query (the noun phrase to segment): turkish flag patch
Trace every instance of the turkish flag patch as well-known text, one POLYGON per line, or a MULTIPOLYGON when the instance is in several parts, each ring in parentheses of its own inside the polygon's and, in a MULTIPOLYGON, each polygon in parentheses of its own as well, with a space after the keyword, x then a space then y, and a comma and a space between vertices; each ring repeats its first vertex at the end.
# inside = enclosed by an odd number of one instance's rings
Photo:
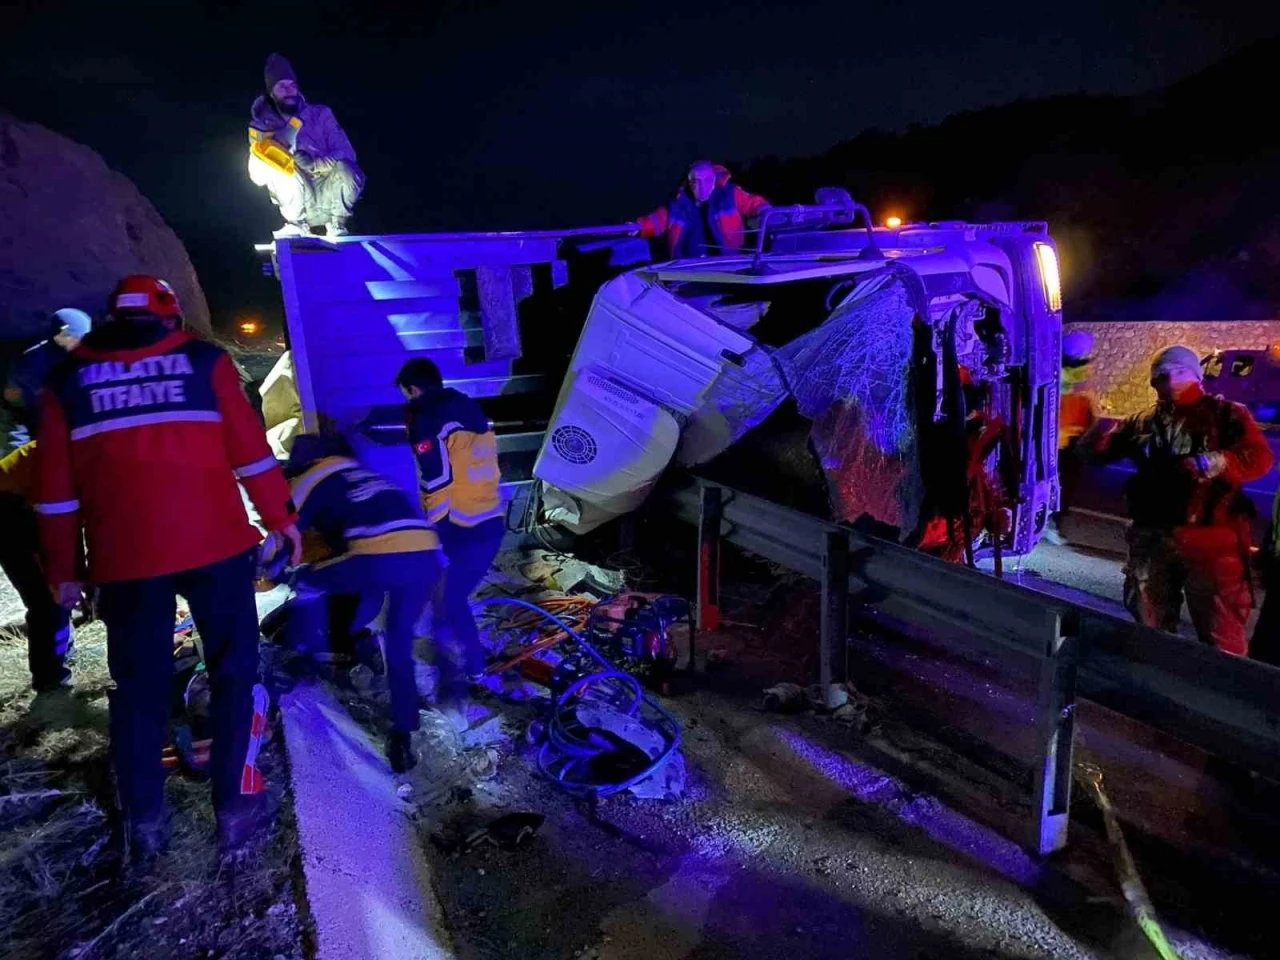
POLYGON ((416 453, 420 454, 424 454, 431 451, 433 448, 433 443, 431 439, 424 439, 415 446, 416 453))

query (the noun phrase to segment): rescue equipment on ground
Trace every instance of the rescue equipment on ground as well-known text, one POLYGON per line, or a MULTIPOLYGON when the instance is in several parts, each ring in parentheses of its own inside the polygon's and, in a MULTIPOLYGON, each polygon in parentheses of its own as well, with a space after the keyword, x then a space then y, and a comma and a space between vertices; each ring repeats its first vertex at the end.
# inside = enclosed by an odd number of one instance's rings
MULTIPOLYGON (((162 750, 162 764, 167 771, 182 770, 187 774, 199 778, 207 777, 212 743, 211 704, 211 682, 203 657, 203 650, 190 613, 180 610, 174 626, 174 684, 169 709, 172 720, 172 742, 162 750)), ((256 765, 256 759, 267 731, 267 714, 270 698, 265 687, 259 683, 253 687, 254 714, 251 726, 249 746, 242 778, 241 792, 247 794, 261 792, 266 783, 256 765)))
POLYGON ((683 733, 676 718, 644 694, 639 679, 618 669, 581 633, 554 614, 534 604, 512 597, 491 597, 472 602, 472 611, 494 606, 510 605, 526 609, 557 625, 571 641, 571 647, 552 670, 549 679, 553 697, 547 714, 530 733, 539 744, 538 762, 539 770, 569 794, 582 799, 596 799, 622 792, 652 777, 677 755, 683 733))
POLYGON ((681 596, 629 593, 595 605, 588 618, 586 634, 592 644, 605 651, 614 662, 630 672, 639 674, 654 687, 665 693, 668 682, 675 670, 679 654, 672 628, 682 624, 687 629, 690 645, 689 664, 693 662, 693 629, 691 604, 681 596))

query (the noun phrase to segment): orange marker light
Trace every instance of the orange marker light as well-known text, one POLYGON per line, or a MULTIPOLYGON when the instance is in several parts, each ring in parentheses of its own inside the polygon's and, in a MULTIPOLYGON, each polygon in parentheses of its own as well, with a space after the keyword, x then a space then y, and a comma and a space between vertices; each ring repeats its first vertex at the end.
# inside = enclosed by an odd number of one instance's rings
POLYGON ((885 219, 885 225, 887 228, 894 229, 899 228, 902 224, 902 218, 895 216, 891 216, 885 219))
POLYGON ((239 330, 246 335, 253 335, 259 332, 260 328, 260 324, 254 320, 247 320, 239 323, 239 330))

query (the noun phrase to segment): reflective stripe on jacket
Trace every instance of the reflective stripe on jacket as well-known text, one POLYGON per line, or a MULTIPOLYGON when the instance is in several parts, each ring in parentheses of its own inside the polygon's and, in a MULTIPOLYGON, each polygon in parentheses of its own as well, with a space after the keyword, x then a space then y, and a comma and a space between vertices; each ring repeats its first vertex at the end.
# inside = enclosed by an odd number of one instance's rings
MULTIPOLYGON (((706 202, 709 206, 709 220, 713 235, 705 240, 719 248, 711 253, 732 253, 741 249, 745 241, 745 218, 758 215, 769 203, 764 197, 751 194, 731 182, 729 171, 721 166, 716 166, 717 181, 716 187, 706 202)), ((701 215, 698 205, 684 185, 669 204, 638 220, 642 237, 666 236, 670 257, 702 256, 704 251, 682 251, 681 238, 685 225, 701 215)))
POLYGON ((488 420, 477 402, 456 390, 445 388, 418 398, 409 404, 408 431, 417 464, 424 511, 433 523, 448 521, 459 526, 470 527, 503 515, 496 437, 488 420))
POLYGON ((439 539, 429 523, 419 516, 404 490, 389 480, 348 457, 332 456, 319 459, 291 482, 292 494, 299 513, 299 525, 302 530, 315 530, 336 557, 355 554, 402 553, 439 549, 439 539))
POLYGON ((149 578, 205 566, 228 558, 257 544, 260 535, 249 522, 237 483, 243 485, 268 530, 279 530, 295 520, 287 485, 227 352, 179 330, 145 347, 107 350, 82 343, 58 370, 41 396, 34 500, 51 584, 88 578, 100 582, 149 578), (87 572, 79 552, 81 526, 88 550, 87 572))

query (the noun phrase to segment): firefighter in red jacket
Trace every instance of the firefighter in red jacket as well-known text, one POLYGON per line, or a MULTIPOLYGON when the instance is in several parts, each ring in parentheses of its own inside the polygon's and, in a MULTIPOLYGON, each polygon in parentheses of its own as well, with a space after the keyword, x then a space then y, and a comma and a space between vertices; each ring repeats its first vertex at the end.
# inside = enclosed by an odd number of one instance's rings
POLYGON ((689 169, 686 182, 669 203, 635 222, 639 235, 646 238, 664 236, 672 259, 693 258, 737 252, 744 246, 746 231, 745 218, 762 217, 771 207, 764 197, 751 194, 731 182, 728 168, 706 161, 697 161, 689 169))
POLYGON ((108 666, 116 687, 110 699, 110 739, 127 850, 134 861, 148 861, 162 850, 165 839, 162 753, 167 729, 176 593, 186 599, 200 635, 212 685, 212 785, 220 851, 234 852, 263 821, 263 781, 254 759, 261 731, 252 731, 259 634, 253 583, 258 532, 250 525, 236 482, 243 484, 267 527, 288 537, 297 559, 302 547, 288 485, 244 394, 229 354, 182 331, 179 299, 164 281, 146 275, 122 279, 110 299, 108 321, 95 328, 52 378, 40 398, 35 505, 51 583, 64 607, 76 604, 84 578, 99 588, 99 613, 107 628, 108 666), (88 562, 80 553, 82 529, 88 562))

